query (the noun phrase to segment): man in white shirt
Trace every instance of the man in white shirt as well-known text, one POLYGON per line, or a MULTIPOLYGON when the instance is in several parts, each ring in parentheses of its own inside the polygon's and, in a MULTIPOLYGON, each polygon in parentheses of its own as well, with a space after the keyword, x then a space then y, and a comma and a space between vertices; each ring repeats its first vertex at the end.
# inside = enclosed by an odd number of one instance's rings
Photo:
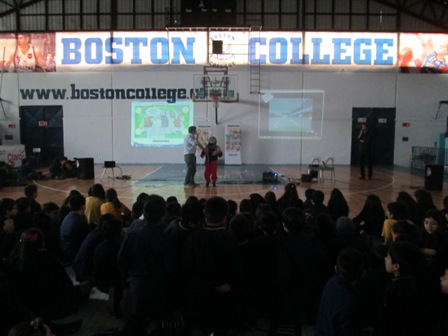
POLYGON ((192 187, 199 186, 194 181, 196 170, 196 153, 197 147, 204 149, 202 145, 198 140, 198 136, 199 134, 195 126, 190 126, 188 130, 189 134, 187 136, 184 140, 184 159, 187 166, 187 170, 184 182, 184 186, 188 186, 192 187))

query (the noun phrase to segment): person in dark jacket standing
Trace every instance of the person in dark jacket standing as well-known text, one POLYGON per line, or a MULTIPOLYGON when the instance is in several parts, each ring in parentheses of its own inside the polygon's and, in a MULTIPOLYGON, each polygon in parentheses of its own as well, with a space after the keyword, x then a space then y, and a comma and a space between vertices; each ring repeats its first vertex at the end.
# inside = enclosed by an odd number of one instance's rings
POLYGON ((361 128, 359 135, 358 134, 359 150, 360 170, 361 174, 360 179, 365 179, 365 165, 367 164, 368 175, 368 179, 371 180, 373 175, 372 164, 372 160, 371 145, 372 139, 371 132, 369 128, 368 124, 364 123, 361 128))

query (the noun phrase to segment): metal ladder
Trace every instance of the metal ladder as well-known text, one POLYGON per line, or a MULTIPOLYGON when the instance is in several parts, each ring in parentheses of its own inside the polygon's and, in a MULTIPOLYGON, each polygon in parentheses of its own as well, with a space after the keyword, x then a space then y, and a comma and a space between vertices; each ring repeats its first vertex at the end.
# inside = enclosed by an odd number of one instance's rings
MULTIPOLYGON (((253 63, 249 63, 250 71, 250 94, 259 94, 261 87, 261 68, 260 61, 258 60, 253 63)), ((262 28, 261 26, 251 26, 249 33, 249 39, 253 37, 260 37, 260 33, 262 28)), ((256 50, 254 45, 250 46, 249 54, 254 55, 256 50)))

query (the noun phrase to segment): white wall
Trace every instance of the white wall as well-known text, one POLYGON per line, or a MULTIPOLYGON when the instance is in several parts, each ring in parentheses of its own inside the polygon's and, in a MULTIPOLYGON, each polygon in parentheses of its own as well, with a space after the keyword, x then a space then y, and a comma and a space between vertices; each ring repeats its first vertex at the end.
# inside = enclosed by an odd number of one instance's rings
MULTIPOLYGON (((261 89, 325 90, 323 131, 321 140, 289 140, 259 139, 258 134, 258 95, 249 94, 249 73, 245 67, 230 69, 230 74, 238 75, 240 102, 231 104, 219 103, 219 124, 213 127, 219 143, 224 144, 224 124, 228 122, 240 122, 242 126, 242 162, 248 164, 289 164, 308 163, 316 156, 336 156, 336 164, 350 164, 352 107, 396 107, 395 165, 408 166, 412 146, 433 146, 440 133, 445 132, 446 115, 435 121, 435 115, 441 100, 447 100, 448 75, 411 74, 362 72, 302 72, 293 68, 262 68, 261 89), (405 122, 411 123, 409 128, 401 126, 405 122), (409 137, 409 142, 403 142, 402 137, 409 137)), ((66 157, 94 157, 96 163, 106 160, 114 160, 118 163, 148 164, 153 163, 183 163, 182 148, 130 148, 131 119, 131 100, 115 100, 99 99, 95 100, 51 99, 22 99, 18 89, 50 89, 65 88, 70 92, 70 84, 75 84, 77 88, 92 89, 101 88, 136 88, 140 87, 163 88, 193 88, 193 74, 201 74, 201 67, 191 68, 181 66, 157 68, 153 71, 134 72, 53 73, 25 74, 4 73, 2 98, 10 102, 4 102, 8 119, 0 121, 2 129, 15 122, 18 127, 9 130, 14 134, 13 143, 20 143, 18 109, 19 105, 63 105, 64 117, 64 147, 66 157)), ((212 103, 195 103, 195 121, 215 122, 215 111, 212 103)))

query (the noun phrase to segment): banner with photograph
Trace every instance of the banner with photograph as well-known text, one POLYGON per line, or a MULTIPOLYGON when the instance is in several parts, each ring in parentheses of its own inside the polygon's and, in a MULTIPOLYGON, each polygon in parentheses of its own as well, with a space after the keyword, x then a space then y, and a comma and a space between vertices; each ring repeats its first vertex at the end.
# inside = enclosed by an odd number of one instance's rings
POLYGON ((400 72, 405 73, 448 73, 448 34, 433 34, 411 33, 402 33, 399 35, 400 41, 399 57, 398 57, 400 72))
POLYGON ((0 61, 4 71, 9 72, 27 73, 36 72, 56 72, 56 61, 55 57, 56 49, 56 33, 22 33, 12 34, 2 33, 0 36, 1 60, 0 61))
POLYGON ((237 123, 233 123, 231 124, 225 124, 225 137, 226 141, 225 146, 225 165, 241 165, 241 124, 237 123))

